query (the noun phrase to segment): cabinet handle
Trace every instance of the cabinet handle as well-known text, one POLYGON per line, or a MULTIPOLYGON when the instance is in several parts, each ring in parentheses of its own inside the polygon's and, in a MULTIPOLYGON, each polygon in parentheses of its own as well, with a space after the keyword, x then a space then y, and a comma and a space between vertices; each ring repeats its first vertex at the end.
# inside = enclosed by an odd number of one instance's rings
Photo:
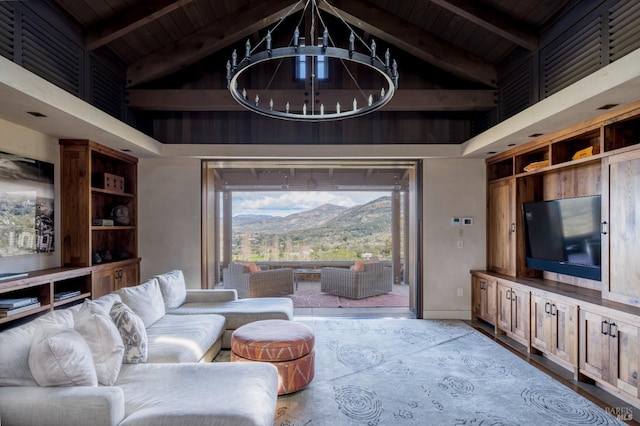
POLYGON ((516 302, 517 301, 517 297, 515 293, 514 294, 513 290, 510 290, 511 296, 511 300, 512 302, 516 302))
POLYGON ((610 337, 615 338, 617 337, 617 334, 614 333, 617 331, 613 329, 618 327, 617 326, 616 323, 610 323, 609 326, 609 333, 610 337))
POLYGON ((604 235, 606 235, 608 230, 608 223, 605 221, 604 220, 601 224, 601 233, 604 235))
POLYGON ((481 290, 485 290, 485 283, 484 281, 480 281, 480 288, 481 290))
POLYGON ((556 316, 557 310, 557 308, 555 304, 551 304, 550 314, 553 316, 556 316))
POLYGON ((550 302, 546 302, 545 305, 545 312, 546 314, 550 314, 551 313, 550 310, 550 306, 551 306, 550 302))
POLYGON ((506 298, 507 300, 511 300, 511 290, 507 290, 506 294, 506 298))
POLYGON ((601 322, 601 334, 606 335, 608 335, 607 329, 607 325, 609 324, 606 320, 601 322))
POLYGON ((515 233, 516 229, 516 224, 513 222, 512 221, 510 228, 510 233, 515 233))

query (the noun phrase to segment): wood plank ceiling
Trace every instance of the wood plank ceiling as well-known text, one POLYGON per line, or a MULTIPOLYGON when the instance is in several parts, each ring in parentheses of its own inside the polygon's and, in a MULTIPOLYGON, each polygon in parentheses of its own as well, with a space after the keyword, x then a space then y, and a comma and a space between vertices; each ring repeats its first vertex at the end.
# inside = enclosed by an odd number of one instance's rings
MULTIPOLYGON (((539 30, 571 0, 482 0, 329 0, 318 0, 319 7, 326 12, 333 8, 351 25, 361 31, 364 38, 374 37, 410 59, 401 70, 405 77, 395 99, 385 107, 387 111, 481 111, 496 108, 496 66, 516 49, 537 50, 539 30), (433 73, 447 77, 433 84, 433 73)), ((146 110, 183 111, 237 111, 243 109, 234 102, 223 86, 223 77, 215 88, 185 89, 178 83, 168 89, 157 82, 180 79, 184 70, 211 57, 221 56, 215 61, 224 65, 229 47, 250 38, 256 41, 261 39, 265 30, 293 7, 302 8, 305 1, 283 0, 55 0, 85 30, 87 50, 109 49, 127 65, 128 102, 130 107, 146 110)))

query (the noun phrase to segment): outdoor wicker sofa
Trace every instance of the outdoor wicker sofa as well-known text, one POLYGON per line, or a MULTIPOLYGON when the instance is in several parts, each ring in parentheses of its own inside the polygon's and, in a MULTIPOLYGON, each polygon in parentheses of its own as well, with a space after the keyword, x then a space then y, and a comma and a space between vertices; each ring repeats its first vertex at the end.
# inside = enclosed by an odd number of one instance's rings
POLYGON ((249 264, 232 262, 223 272, 223 279, 224 287, 228 289, 236 289, 239 298, 262 297, 274 297, 283 296, 294 293, 294 277, 293 270, 289 268, 284 268, 268 270, 258 270, 254 272, 250 272, 249 264))
POLYGON ((372 296, 388 293, 393 290, 392 276, 392 270, 390 266, 383 263, 370 263, 362 265, 362 270, 358 270, 329 267, 323 267, 321 270, 321 291, 327 293, 354 299, 360 299, 372 296))

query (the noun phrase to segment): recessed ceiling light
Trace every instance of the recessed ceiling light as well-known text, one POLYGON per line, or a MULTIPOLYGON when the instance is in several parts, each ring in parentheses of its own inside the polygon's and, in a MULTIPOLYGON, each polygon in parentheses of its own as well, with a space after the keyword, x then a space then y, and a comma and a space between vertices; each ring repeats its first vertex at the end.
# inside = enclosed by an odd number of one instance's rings
POLYGON ((126 148, 122 148, 121 151, 126 152, 131 152, 131 149, 126 148))
POLYGON ((620 104, 606 104, 598 108, 598 110, 607 110, 615 107, 619 105, 620 104))
POLYGON ((492 155, 497 153, 497 151, 491 151, 487 152, 488 155, 492 155))
POLYGON ((530 137, 538 137, 543 135, 543 133, 534 133, 530 135, 528 136, 530 137))
POLYGON ((511 147, 516 146, 516 143, 512 143, 508 144, 508 147, 511 147))
POLYGON ((35 117, 47 117, 47 116, 39 112, 35 111, 28 111, 28 115, 29 114, 35 117))

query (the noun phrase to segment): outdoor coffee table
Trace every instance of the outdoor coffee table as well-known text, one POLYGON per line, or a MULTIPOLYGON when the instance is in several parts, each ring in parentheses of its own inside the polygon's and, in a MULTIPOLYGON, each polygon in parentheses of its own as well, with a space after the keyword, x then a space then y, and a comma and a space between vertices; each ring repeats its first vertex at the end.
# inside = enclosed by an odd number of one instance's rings
MULTIPOLYGON (((303 269, 295 269, 293 270, 294 276, 295 287, 296 291, 298 288, 298 284, 302 276, 310 274, 315 274, 319 275, 320 273, 320 269, 315 269, 305 268, 303 269)), ((319 276, 318 279, 319 281, 319 276)))

